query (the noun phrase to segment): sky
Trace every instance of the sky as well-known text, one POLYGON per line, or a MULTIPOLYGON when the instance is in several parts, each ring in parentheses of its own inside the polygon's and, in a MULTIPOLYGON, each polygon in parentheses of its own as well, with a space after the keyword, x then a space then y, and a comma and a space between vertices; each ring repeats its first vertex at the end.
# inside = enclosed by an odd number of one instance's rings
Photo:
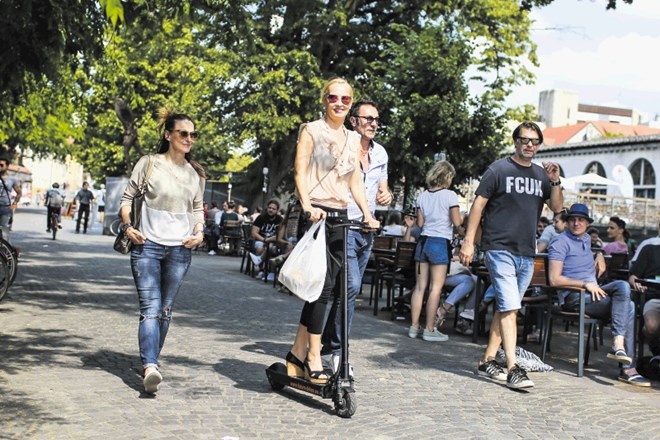
POLYGON ((632 5, 617 1, 617 10, 605 10, 607 0, 555 0, 551 5, 533 11, 532 39, 536 43, 540 66, 532 69, 536 76, 536 83, 531 86, 522 86, 515 90, 507 101, 508 106, 528 104, 538 105, 538 95, 542 90, 563 89, 577 91, 579 103, 638 109, 644 121, 660 118, 660 26, 660 0, 634 0, 632 5))

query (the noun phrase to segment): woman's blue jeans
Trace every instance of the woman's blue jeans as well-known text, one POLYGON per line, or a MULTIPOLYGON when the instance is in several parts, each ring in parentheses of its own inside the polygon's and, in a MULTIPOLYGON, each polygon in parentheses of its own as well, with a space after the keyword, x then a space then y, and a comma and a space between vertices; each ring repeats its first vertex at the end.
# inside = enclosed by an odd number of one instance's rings
POLYGON ((131 255, 131 267, 139 299, 140 313, 138 334, 140 355, 143 367, 158 366, 158 358, 168 332, 175 298, 191 263, 191 250, 182 246, 164 246, 147 240, 144 245, 134 246, 131 255))

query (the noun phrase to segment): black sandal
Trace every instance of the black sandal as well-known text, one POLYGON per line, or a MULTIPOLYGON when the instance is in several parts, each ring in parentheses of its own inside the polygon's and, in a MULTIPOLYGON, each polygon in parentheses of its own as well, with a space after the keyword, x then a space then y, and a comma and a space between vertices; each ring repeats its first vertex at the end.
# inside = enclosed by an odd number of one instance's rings
POLYGON ((447 314, 450 312, 453 307, 451 304, 448 309, 446 309, 444 303, 443 304, 439 306, 436 312, 436 318, 434 327, 439 328, 443 325, 446 319, 447 314), (444 316, 439 315, 440 309, 444 310, 444 316))
POLYGON ((286 359, 287 371, 288 376, 293 377, 297 377, 299 378, 304 376, 305 364, 300 360, 291 353, 293 352, 288 352, 285 359, 286 359))
POLYGON ((310 367, 307 359, 306 358, 304 365, 305 379, 313 383, 318 384, 325 384, 329 381, 330 377, 325 370, 316 371, 312 371, 310 367))

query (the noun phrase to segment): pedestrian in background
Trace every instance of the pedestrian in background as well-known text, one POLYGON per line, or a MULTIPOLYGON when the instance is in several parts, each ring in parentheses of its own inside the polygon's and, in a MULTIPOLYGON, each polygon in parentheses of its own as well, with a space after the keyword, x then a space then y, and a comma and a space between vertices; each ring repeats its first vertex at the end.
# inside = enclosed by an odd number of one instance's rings
POLYGON ((90 210, 90 205, 95 199, 93 192, 89 188, 89 182, 83 182, 82 189, 76 194, 75 199, 78 203, 78 214, 76 226, 76 234, 80 233, 80 229, 81 221, 84 215, 83 234, 87 232, 90 210))
POLYGON ((202 167, 191 158, 191 149, 198 136, 192 119, 184 114, 163 110, 159 127, 163 128, 156 155, 142 157, 134 167, 129 183, 121 199, 120 208, 123 229, 128 237, 135 245, 131 252, 131 267, 139 299, 140 312, 138 336, 140 355, 144 372, 144 388, 147 393, 156 393, 162 380, 158 359, 169 329, 175 298, 191 263, 191 250, 202 243, 204 226, 203 207, 203 193, 206 176, 202 167), (131 207, 132 201, 147 173, 150 161, 153 165, 141 211, 140 231, 131 225, 131 207))
POLYGON ((453 303, 439 305, 441 293, 446 279, 454 228, 462 225, 463 219, 460 213, 457 193, 449 189, 455 175, 455 168, 448 161, 439 161, 427 172, 426 181, 428 188, 417 199, 417 225, 422 229, 420 238, 415 251, 416 273, 416 285, 411 298, 411 325, 408 332, 408 337, 415 338, 421 335, 424 341, 439 342, 448 340, 448 336, 440 332, 436 327, 441 327, 449 310, 453 307, 453 303), (430 284, 430 290, 426 304, 426 316, 424 328, 420 327, 420 320, 426 289, 430 284))

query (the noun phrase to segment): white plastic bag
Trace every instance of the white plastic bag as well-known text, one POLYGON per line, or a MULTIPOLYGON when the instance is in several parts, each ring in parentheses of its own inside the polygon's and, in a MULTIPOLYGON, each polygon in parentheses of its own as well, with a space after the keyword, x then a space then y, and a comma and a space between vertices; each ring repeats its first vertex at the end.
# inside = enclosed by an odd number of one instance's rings
POLYGON ((316 301, 320 297, 325 280, 327 267, 325 222, 323 218, 311 227, 298 242, 284 263, 279 273, 278 279, 281 283, 302 300, 310 302, 316 301))

